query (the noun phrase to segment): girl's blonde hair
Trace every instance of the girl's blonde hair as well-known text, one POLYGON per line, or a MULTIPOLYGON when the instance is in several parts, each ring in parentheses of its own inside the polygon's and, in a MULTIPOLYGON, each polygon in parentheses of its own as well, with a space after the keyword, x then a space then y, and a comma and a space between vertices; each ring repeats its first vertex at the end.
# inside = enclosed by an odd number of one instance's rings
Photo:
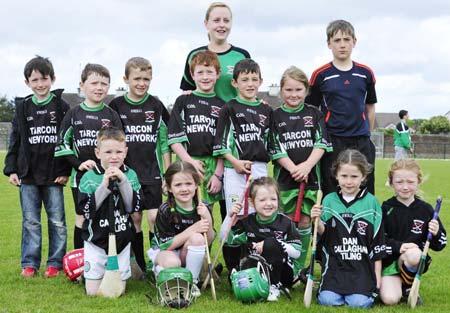
POLYGON ((417 175, 418 183, 420 184, 423 180, 423 175, 420 167, 418 163, 413 159, 400 159, 393 162, 390 167, 388 174, 389 183, 392 185, 392 181, 393 177, 395 171, 400 170, 407 170, 412 172, 416 174, 417 175))
POLYGON ((282 75, 280 82, 280 88, 282 89, 288 78, 290 78, 304 84, 305 88, 306 88, 306 92, 308 92, 310 86, 309 85, 309 81, 307 76, 302 70, 295 66, 291 66, 287 69, 286 69, 282 75))
POLYGON ((229 6, 226 4, 222 2, 215 2, 211 3, 206 12, 205 17, 205 21, 208 21, 211 13, 214 8, 218 8, 219 7, 228 9, 230 13, 231 19, 232 17, 232 12, 229 6))
POLYGON ((373 166, 368 162, 366 157, 360 151, 353 149, 348 149, 341 152, 338 156, 332 167, 332 172, 336 178, 337 174, 341 166, 346 164, 356 166, 363 176, 367 178, 367 176, 373 171, 373 166))

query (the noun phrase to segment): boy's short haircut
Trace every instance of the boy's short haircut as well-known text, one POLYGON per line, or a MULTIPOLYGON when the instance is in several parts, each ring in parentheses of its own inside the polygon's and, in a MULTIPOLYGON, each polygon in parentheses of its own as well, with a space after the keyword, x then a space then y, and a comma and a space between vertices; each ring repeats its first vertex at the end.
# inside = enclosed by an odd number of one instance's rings
POLYGON ((408 111, 406 110, 400 110, 399 113, 399 118, 402 119, 403 119, 404 116, 408 114, 408 111))
POLYGON ((236 62, 236 64, 233 71, 233 80, 237 80, 239 75, 243 73, 247 74, 250 73, 254 73, 258 74, 260 79, 261 79, 261 73, 259 65, 253 60, 248 58, 240 60, 237 64, 236 62))
POLYGON ((98 76, 106 77, 110 82, 110 73, 108 69, 104 66, 99 64, 96 64, 88 63, 84 68, 81 74, 81 82, 83 83, 88 79, 89 75, 93 74, 94 73, 100 75, 98 76))
POLYGON ((55 75, 53 66, 49 59, 36 55, 36 57, 35 57, 26 63, 24 70, 24 75, 27 82, 29 78, 34 70, 39 72, 45 77, 50 76, 51 80, 55 80, 55 75))
POLYGON ((100 129, 97 135, 97 147, 99 147, 101 143, 102 142, 106 140, 114 140, 120 142, 124 142, 126 141, 125 134, 123 130, 117 127, 113 126, 109 127, 105 127, 100 129))
POLYGON ((329 42, 333 36, 334 36, 340 31, 344 34, 350 35, 353 39, 356 39, 355 35, 355 31, 354 28, 350 22, 343 20, 337 20, 330 22, 326 29, 327 37, 327 42, 329 42))
POLYGON ((280 82, 280 88, 284 88, 283 87, 288 77, 294 80, 304 84, 306 91, 308 91, 310 86, 308 77, 302 70, 295 66, 291 66, 287 69, 286 69, 282 75, 280 82))
POLYGON ((127 62, 125 66, 125 77, 127 77, 128 79, 131 69, 138 69, 141 71, 146 71, 150 70, 151 73, 152 71, 152 66, 149 60, 146 59, 142 57, 131 57, 127 62))
POLYGON ((212 66, 214 67, 217 73, 220 73, 221 69, 220 63, 217 57, 216 53, 212 52, 208 50, 204 50, 197 52, 192 58, 190 62, 190 69, 191 75, 194 71, 197 65, 212 66))

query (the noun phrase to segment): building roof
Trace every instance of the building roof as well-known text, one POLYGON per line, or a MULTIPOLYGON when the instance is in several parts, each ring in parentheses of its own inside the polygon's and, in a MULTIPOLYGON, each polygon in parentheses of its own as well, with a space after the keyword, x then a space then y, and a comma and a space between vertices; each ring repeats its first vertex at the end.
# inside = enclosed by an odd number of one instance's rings
POLYGON ((375 117, 375 123, 374 128, 377 129, 383 128, 384 129, 393 128, 396 126, 400 119, 399 118, 398 113, 388 113, 376 112, 375 117))

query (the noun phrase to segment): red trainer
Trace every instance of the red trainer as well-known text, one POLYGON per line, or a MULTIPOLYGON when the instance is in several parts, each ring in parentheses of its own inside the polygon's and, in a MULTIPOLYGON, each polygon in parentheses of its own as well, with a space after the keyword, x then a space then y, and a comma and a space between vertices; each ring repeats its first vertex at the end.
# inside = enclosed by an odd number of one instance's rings
POLYGON ((51 278, 57 276, 59 274, 60 270, 55 267, 51 266, 48 266, 45 272, 44 276, 47 278, 51 278))
POLYGON ((24 268, 23 269, 21 275, 24 277, 33 277, 36 273, 36 269, 35 269, 31 267, 26 267, 24 268))

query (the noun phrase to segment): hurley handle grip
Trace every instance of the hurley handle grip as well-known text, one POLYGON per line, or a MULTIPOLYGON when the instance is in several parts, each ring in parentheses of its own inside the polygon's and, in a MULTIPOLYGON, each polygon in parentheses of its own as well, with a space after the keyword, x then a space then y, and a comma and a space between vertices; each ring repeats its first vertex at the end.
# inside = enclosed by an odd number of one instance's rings
MULTIPOLYGON (((437 220, 440 210, 442 202, 442 197, 440 196, 438 196, 436 203, 436 204, 433 216, 433 220, 437 220)), ((432 233, 430 232, 428 232, 427 239, 429 242, 432 238, 432 233)))

